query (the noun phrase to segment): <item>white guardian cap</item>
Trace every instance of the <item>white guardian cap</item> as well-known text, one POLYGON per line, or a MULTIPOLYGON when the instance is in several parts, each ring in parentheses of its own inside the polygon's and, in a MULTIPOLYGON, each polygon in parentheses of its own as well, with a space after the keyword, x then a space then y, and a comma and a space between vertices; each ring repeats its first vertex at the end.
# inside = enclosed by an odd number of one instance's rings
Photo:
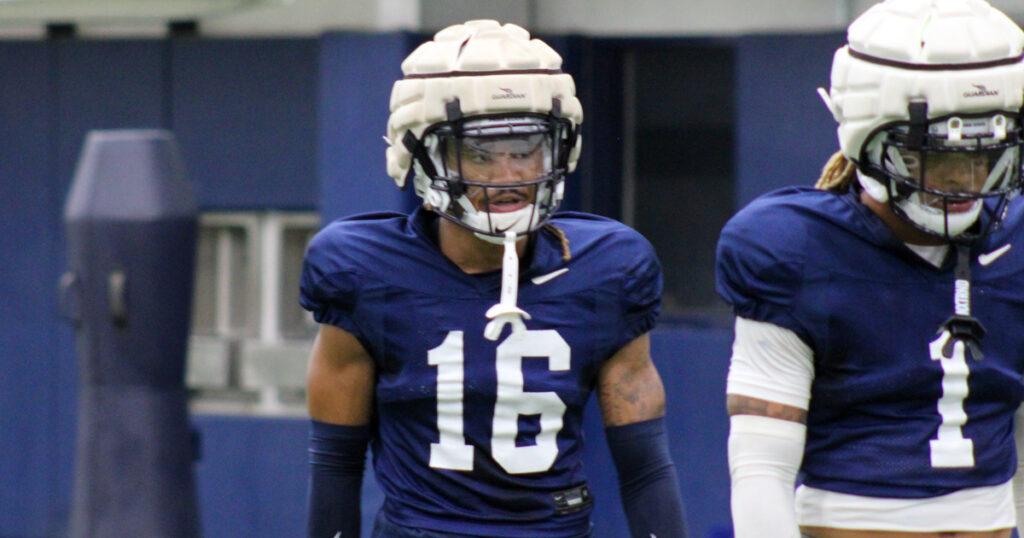
POLYGON ((970 239, 992 231, 1001 221, 1008 200, 1021 189, 1022 106, 1024 102, 1024 33, 1009 18, 983 0, 887 0, 868 9, 848 27, 848 44, 834 54, 830 91, 818 90, 839 125, 837 133, 843 155, 857 165, 858 182, 871 197, 892 207, 895 213, 922 231, 949 239, 970 239), (983 229, 972 228, 986 206, 994 214, 983 229))
POLYGON ((387 128, 387 171, 401 189, 411 173, 415 190, 425 205, 443 217, 468 228, 484 239, 500 243, 509 229, 521 236, 542 227, 562 201, 565 175, 575 169, 581 146, 579 131, 583 111, 571 76, 561 71, 562 59, 554 50, 519 26, 478 19, 443 29, 407 57, 401 66, 405 77, 394 84, 390 104, 391 113, 387 128))

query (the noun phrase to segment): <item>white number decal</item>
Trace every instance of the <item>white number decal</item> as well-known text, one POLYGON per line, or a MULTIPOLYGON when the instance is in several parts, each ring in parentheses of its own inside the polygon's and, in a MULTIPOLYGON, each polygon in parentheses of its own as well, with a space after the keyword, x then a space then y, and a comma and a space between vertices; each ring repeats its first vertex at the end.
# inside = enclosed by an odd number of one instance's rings
POLYGON ((428 351, 428 364, 438 366, 437 385, 437 415, 439 435, 439 443, 431 443, 430 467, 457 470, 473 470, 473 447, 465 443, 463 428, 463 331, 450 331, 441 345, 428 351))
POLYGON ((553 464, 558 452, 556 438, 563 425, 562 418, 567 407, 555 392, 525 392, 522 365, 523 357, 547 357, 549 371, 564 371, 570 368, 570 350, 568 345, 555 330, 534 331, 514 332, 497 347, 497 375, 498 385, 491 445, 492 457, 510 474, 546 471, 553 464), (540 433, 536 436, 536 445, 519 447, 515 445, 519 415, 540 415, 540 433))
MULTIPOLYGON (((549 371, 564 371, 570 368, 570 347, 555 330, 513 332, 496 349, 497 396, 492 426, 491 452, 495 461, 510 474, 516 474, 547 471, 558 455, 557 434, 562 428, 566 405, 555 392, 524 392, 523 358, 547 358, 549 371), (515 441, 518 434, 518 420, 521 415, 540 415, 540 429, 534 445, 517 447, 515 441)), ((428 352, 428 363, 438 366, 437 391, 437 406, 439 442, 431 444, 430 467, 457 470, 473 470, 473 448, 465 442, 463 423, 464 348, 462 331, 451 331, 440 345, 428 352)))
POLYGON ((931 467, 974 467, 973 440, 963 437, 962 426, 967 422, 967 416, 963 408, 963 403, 969 393, 967 379, 969 371, 965 356, 964 342, 958 341, 953 344, 951 357, 944 357, 942 350, 952 335, 946 329, 929 346, 931 358, 939 362, 943 371, 942 382, 942 395, 938 401, 937 408, 941 421, 938 430, 937 439, 930 440, 931 467))

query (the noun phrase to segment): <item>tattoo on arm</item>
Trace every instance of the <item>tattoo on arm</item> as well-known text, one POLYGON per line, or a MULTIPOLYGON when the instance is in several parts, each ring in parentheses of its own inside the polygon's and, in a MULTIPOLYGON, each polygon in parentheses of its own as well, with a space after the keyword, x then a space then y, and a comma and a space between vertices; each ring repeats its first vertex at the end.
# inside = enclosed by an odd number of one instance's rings
POLYGON ((638 370, 627 370, 599 385, 598 393, 605 425, 616 425, 655 418, 664 414, 665 409, 664 388, 656 370, 651 367, 638 370))
POLYGON ((807 420, 807 411, 799 408, 775 402, 740 395, 730 394, 727 397, 727 409, 729 415, 745 414, 763 416, 805 424, 807 420))

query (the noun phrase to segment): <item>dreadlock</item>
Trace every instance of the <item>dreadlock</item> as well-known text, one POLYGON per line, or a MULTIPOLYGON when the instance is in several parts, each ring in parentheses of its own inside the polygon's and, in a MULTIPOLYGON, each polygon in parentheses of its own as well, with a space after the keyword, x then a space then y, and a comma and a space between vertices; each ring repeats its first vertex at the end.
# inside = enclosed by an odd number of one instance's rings
POLYGON ((821 176, 815 184, 815 188, 825 190, 840 192, 848 192, 855 179, 856 165, 845 157, 841 151, 837 151, 830 158, 823 168, 821 176))
POLYGON ((562 260, 568 262, 571 258, 571 253, 569 247, 569 241, 564 232, 552 224, 547 222, 542 228, 555 236, 560 241, 562 249, 562 260))

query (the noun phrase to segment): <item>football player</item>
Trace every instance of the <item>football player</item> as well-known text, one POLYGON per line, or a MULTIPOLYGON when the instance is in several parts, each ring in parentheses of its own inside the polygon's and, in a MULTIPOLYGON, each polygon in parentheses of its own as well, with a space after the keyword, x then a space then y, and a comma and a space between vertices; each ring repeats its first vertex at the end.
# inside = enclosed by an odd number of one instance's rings
POLYGON ((308 404, 311 417, 309 537, 359 536, 362 468, 367 444, 372 448, 374 473, 386 497, 374 523, 373 537, 590 537, 593 499, 582 464, 584 407, 592 391, 597 393, 628 522, 633 536, 684 537, 684 512, 663 425, 665 392, 649 351, 649 335, 660 309, 661 269, 650 244, 636 232, 612 220, 579 213, 555 213, 563 197, 565 175, 574 169, 579 155, 582 112, 571 76, 562 72, 560 55, 519 26, 481 20, 444 28, 402 62, 404 77, 392 87, 386 156, 388 172, 401 189, 409 177, 423 205, 411 214, 377 213, 336 220, 320 232, 307 249, 301 284, 301 302, 321 324, 308 369, 308 404))
POLYGON ((848 27, 848 43, 834 54, 830 91, 819 91, 838 124, 839 151, 828 163, 816 188, 794 187, 767 194, 740 211, 723 229, 717 252, 717 288, 736 313, 735 336, 727 385, 732 514, 736 537, 1009 537, 1015 524, 1013 477, 1017 469, 1013 419, 1024 395, 1024 233, 1021 202, 1012 200, 1021 190, 1022 105, 1024 101, 1024 35, 1015 23, 982 0, 889 0, 871 7, 848 27))

